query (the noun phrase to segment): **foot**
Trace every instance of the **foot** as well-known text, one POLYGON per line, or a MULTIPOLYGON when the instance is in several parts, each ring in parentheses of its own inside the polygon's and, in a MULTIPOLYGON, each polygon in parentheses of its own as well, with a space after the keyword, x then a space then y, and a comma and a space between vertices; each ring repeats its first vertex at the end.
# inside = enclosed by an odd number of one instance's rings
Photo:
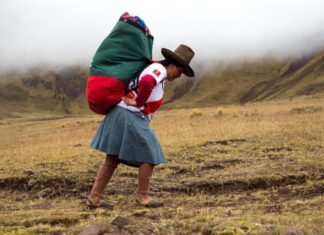
POLYGON ((87 205, 89 209, 95 209, 100 208, 104 209, 111 210, 113 209, 113 205, 112 205, 107 202, 103 200, 99 200, 101 201, 97 204, 94 204, 89 197, 86 202, 86 206, 87 205))
POLYGON ((154 208, 163 206, 165 204, 161 201, 160 201, 150 198, 152 197, 147 197, 143 198, 141 197, 137 197, 136 200, 138 204, 145 207, 154 208))

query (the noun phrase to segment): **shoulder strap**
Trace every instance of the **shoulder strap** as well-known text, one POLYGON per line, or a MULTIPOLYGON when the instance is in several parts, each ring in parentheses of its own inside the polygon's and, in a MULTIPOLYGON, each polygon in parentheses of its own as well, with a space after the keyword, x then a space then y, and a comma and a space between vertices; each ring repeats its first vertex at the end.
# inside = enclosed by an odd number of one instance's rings
POLYGON ((131 86, 128 88, 132 91, 135 91, 137 94, 137 91, 140 75, 145 69, 153 63, 155 62, 153 61, 149 60, 151 61, 149 61, 141 68, 136 72, 133 78, 130 83, 131 83, 131 86))

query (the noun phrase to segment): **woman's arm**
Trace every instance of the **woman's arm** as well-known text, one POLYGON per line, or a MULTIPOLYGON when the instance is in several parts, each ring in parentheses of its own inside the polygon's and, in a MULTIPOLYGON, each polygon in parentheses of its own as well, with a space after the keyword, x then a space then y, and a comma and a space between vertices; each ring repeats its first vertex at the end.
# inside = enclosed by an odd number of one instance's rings
POLYGON ((135 98, 131 98, 123 97, 122 100, 128 105, 140 107, 144 106, 150 95, 152 91, 156 84, 156 81, 153 76, 149 75, 144 75, 139 82, 137 90, 137 96, 135 100, 135 98))

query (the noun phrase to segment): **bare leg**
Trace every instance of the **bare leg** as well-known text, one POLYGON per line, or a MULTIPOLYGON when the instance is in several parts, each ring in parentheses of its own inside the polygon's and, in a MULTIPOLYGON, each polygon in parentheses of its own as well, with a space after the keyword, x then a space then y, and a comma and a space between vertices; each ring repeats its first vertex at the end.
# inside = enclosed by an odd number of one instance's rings
POLYGON ((143 163, 139 166, 138 183, 138 189, 136 199, 138 203, 144 206, 150 206, 154 207, 161 206, 164 204, 162 203, 154 200, 150 197, 148 195, 149 188, 152 175, 154 167, 153 165, 147 163, 143 163))
POLYGON ((98 172, 92 189, 87 201, 87 205, 92 206, 99 206, 102 193, 103 193, 106 186, 114 172, 117 167, 119 163, 119 161, 116 157, 107 155, 106 158, 98 172))

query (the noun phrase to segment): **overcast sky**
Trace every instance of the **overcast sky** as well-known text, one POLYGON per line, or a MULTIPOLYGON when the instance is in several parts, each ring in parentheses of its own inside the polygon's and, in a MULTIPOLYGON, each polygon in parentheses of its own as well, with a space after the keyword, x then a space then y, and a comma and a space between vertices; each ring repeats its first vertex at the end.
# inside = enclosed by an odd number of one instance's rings
POLYGON ((226 61, 244 58, 253 58, 269 55, 281 57, 304 55, 324 48, 324 0, 206 0, 194 1, 166 0, 160 1, 128 0, 0 0, 0 69, 36 65, 40 63, 57 64, 63 64, 89 63, 101 41, 108 35, 122 13, 126 11, 133 15, 138 15, 146 22, 155 38, 154 45, 154 59, 161 59, 160 47, 165 47, 173 50, 180 43, 186 44, 193 48, 196 53, 193 63, 200 64, 212 61, 226 61))

